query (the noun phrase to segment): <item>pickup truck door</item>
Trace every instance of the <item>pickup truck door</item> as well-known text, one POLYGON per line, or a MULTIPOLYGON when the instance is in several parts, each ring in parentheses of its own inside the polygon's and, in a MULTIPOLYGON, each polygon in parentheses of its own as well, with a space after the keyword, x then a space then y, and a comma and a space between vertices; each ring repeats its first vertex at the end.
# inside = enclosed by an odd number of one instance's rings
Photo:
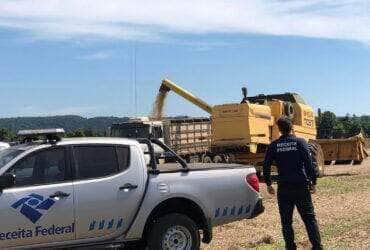
POLYGON ((0 232, 0 248, 5 249, 11 247, 18 247, 57 242, 71 241, 75 239, 75 234, 73 202, 73 184, 70 178, 68 168, 67 153, 65 149, 60 147, 37 151, 26 156, 17 162, 7 170, 7 173, 13 173, 16 177, 16 184, 13 188, 4 189, 0 194, 0 219, 1 223, 0 232))
POLYGON ((114 238, 126 232, 136 214, 144 194, 145 186, 145 173, 138 149, 134 147, 114 145, 77 145, 73 146, 76 172, 76 179, 74 183, 75 197, 76 239, 83 239, 92 238, 107 239, 114 238))

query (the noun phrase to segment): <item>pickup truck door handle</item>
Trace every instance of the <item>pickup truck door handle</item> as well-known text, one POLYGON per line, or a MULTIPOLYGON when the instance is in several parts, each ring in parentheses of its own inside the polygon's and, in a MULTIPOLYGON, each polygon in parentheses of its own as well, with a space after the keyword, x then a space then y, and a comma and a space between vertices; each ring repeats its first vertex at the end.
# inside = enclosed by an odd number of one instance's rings
POLYGON ((131 190, 137 189, 138 187, 138 185, 134 185, 130 183, 127 183, 123 186, 119 187, 119 190, 123 190, 123 191, 127 192, 131 190))
POLYGON ((66 198, 70 196, 70 195, 69 193, 65 193, 61 191, 58 191, 54 193, 55 194, 49 196, 51 199, 56 198, 66 198))

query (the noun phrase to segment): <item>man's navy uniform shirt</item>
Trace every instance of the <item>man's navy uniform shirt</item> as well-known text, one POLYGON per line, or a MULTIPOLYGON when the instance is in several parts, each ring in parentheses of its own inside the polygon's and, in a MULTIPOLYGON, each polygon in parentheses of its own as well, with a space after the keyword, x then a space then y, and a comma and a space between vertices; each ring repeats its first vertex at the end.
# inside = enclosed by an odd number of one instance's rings
POLYGON ((271 166, 274 161, 278 171, 278 184, 306 184, 311 183, 316 186, 316 175, 307 143, 304 139, 292 135, 284 136, 284 135, 270 144, 266 154, 263 169, 264 179, 267 185, 271 185, 271 166))

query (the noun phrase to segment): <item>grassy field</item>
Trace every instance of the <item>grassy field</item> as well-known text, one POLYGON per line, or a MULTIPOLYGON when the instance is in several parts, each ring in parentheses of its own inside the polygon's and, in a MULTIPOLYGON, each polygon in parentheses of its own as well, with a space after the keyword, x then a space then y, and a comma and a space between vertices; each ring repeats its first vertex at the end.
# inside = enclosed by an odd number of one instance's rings
MULTIPOLYGON (((325 249, 370 249, 370 161, 368 158, 362 165, 356 166, 340 165, 328 166, 327 171, 327 175, 318 181, 318 193, 313 196, 315 209, 319 223, 325 249)), ((265 190, 265 185, 262 184, 262 193, 266 210, 264 214, 252 220, 246 220, 215 228, 214 233, 214 239, 210 245, 203 246, 204 250, 215 249, 228 249, 232 250, 241 249, 283 249, 284 245, 280 230, 280 220, 277 208, 276 198, 267 194, 265 190)), ((296 234, 296 239, 299 249, 310 249, 310 245, 303 224, 295 210, 294 221, 294 226, 296 234)))

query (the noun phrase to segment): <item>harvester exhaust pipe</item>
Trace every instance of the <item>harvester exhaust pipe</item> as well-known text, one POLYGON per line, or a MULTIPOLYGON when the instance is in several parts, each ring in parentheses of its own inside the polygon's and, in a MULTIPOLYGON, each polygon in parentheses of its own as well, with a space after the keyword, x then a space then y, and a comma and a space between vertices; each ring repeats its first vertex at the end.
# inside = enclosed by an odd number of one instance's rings
POLYGON ((248 100, 247 99, 248 92, 246 87, 243 87, 242 89, 243 99, 241 103, 247 103, 248 100))

